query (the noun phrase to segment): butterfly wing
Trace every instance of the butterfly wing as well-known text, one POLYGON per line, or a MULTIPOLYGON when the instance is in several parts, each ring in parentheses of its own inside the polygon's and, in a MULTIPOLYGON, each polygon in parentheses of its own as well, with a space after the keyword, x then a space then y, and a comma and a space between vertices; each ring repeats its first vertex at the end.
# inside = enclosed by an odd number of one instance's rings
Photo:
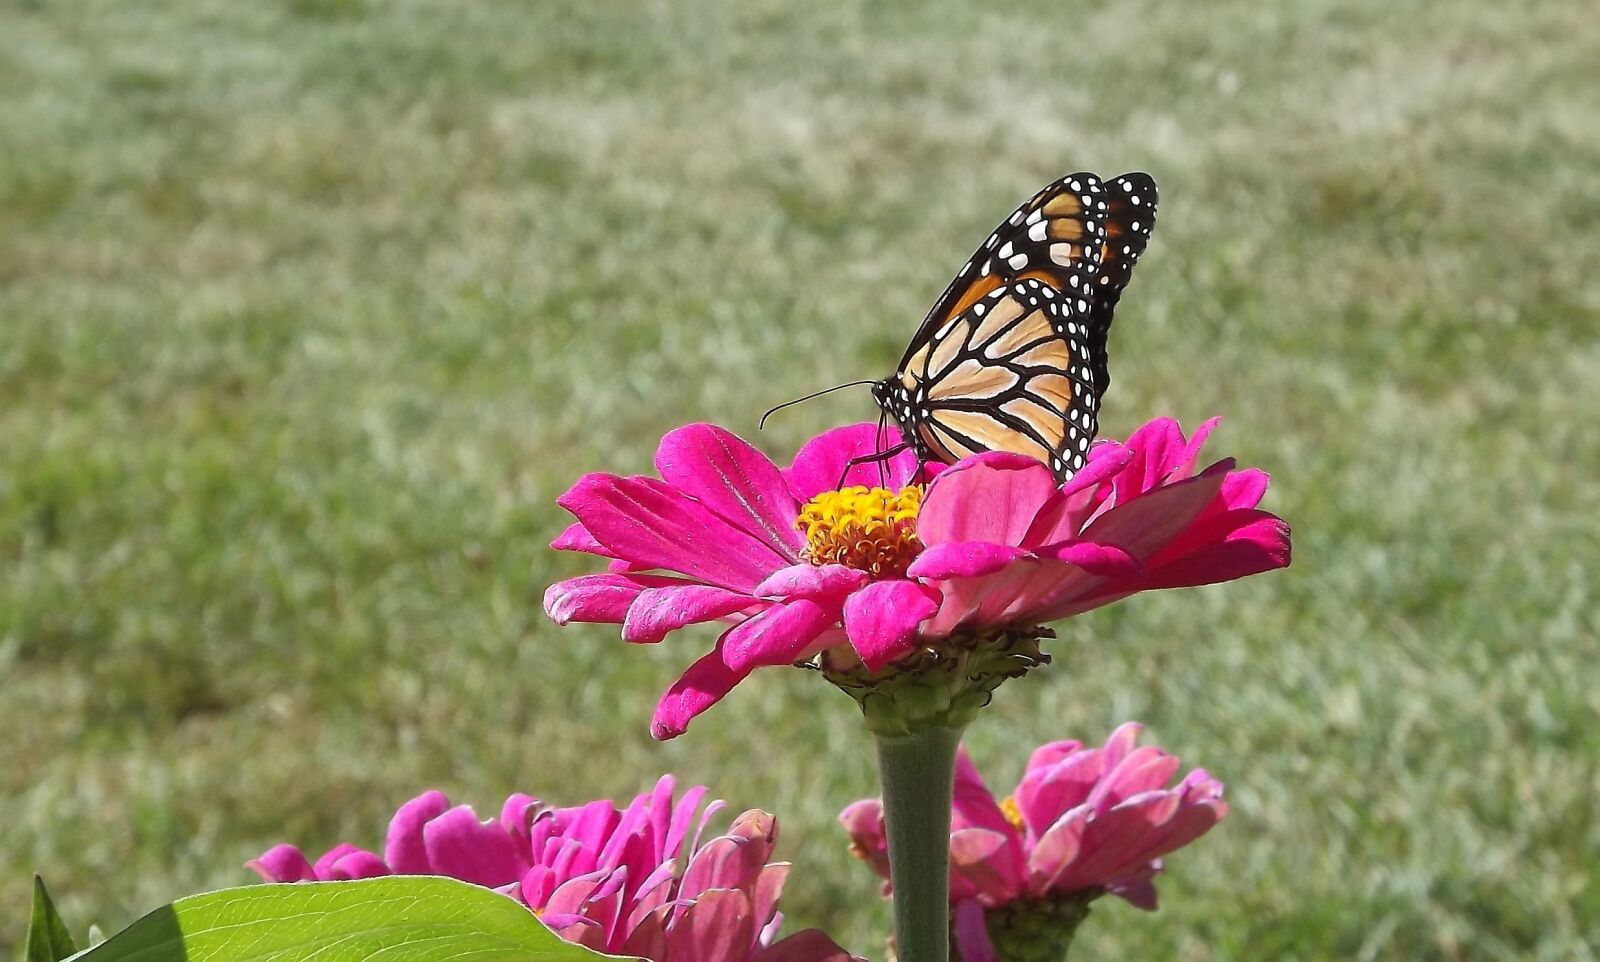
MULTIPOLYGON (((1110 208, 1105 187, 1096 175, 1080 171, 1060 179, 1042 189, 1008 216, 969 258, 932 307, 902 358, 901 369, 915 352, 949 322, 988 295, 1019 278, 1035 278, 1063 293, 1080 293, 1087 299, 1106 238, 1105 213, 1110 208)), ((1093 304, 1087 301, 1084 312, 1093 304)))
MULTIPOLYGON (((1012 451, 1039 459, 1063 479, 1081 468, 1097 428, 1098 399, 1094 392, 1086 301, 1032 276, 990 290, 939 328, 906 358, 886 397, 885 408, 901 423, 921 456, 952 462, 982 450, 1012 451)), ((1087 276, 1085 264, 1074 277, 1087 276)))
POLYGON ((1141 171, 1120 175, 1104 185, 1105 215, 1105 235, 1099 258, 1099 273, 1095 282, 1089 346, 1095 375, 1094 382, 1097 397, 1104 394, 1110 379, 1107 364, 1107 339, 1115 308, 1137 262, 1144 251, 1155 223, 1158 193, 1154 179, 1141 171))
POLYGON ((1156 190, 1149 175, 1131 172, 1105 185, 1093 174, 1079 171, 1052 183, 1021 205, 977 249, 936 302, 906 350, 895 376, 880 383, 879 404, 898 421, 919 456, 951 462, 980 451, 997 450, 1026 454, 1047 463, 1063 480, 1081 468, 1098 427, 1098 404, 1108 382, 1106 343, 1112 313, 1153 226, 1156 190))

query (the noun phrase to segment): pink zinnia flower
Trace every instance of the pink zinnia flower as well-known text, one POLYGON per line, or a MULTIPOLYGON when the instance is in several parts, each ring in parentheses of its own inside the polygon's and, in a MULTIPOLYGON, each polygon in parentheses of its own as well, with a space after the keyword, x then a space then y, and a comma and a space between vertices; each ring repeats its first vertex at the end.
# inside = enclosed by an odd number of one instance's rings
POLYGON ((587 474, 557 501, 578 519, 552 545, 609 558, 609 571, 557 582, 545 594, 545 609, 554 620, 621 624, 624 640, 650 644, 689 624, 719 621, 727 626, 712 651, 695 662, 661 699, 651 727, 657 738, 672 738, 757 668, 804 662, 827 650, 833 666, 856 662, 872 673, 948 638, 1036 628, 1143 591, 1227 581, 1289 564, 1289 531, 1283 520, 1256 508, 1268 485, 1267 474, 1223 460, 1197 471, 1202 443, 1217 421, 1208 421, 1189 440, 1170 418, 1141 427, 1126 443, 1099 441, 1082 471, 1061 485, 1043 464, 1025 456, 993 452, 923 469, 935 478, 923 490, 912 453, 844 470, 848 462, 898 442, 870 423, 835 429, 810 440, 785 470, 727 430, 699 423, 664 436, 655 458, 659 477, 587 474))
POLYGON ((642 957, 655 962, 848 962, 851 957, 820 931, 808 930, 775 942, 782 919, 776 908, 790 865, 769 861, 777 838, 777 818, 754 809, 736 818, 728 832, 701 844, 701 835, 724 803, 714 800, 695 818, 707 789, 693 787, 674 805, 674 781, 668 776, 622 811, 605 799, 570 808, 553 808, 523 794, 509 797, 499 818, 481 822, 469 806, 451 807, 444 794, 431 790, 400 807, 390 824, 383 856, 342 843, 311 864, 295 846, 280 845, 247 864, 269 882, 334 881, 398 874, 448 876, 501 891, 522 901, 562 938, 604 952, 642 957))
MULTIPOLYGON (((993 945, 1032 928, 1031 937, 1070 939, 1072 926, 1060 924, 1100 894, 1112 893, 1147 911, 1157 907, 1153 877, 1162 870, 1161 858, 1202 836, 1227 813, 1222 784, 1198 768, 1169 788, 1180 760, 1154 747, 1134 747, 1142 726, 1127 722, 1113 733, 1102 748, 1086 748, 1076 741, 1053 742, 1036 749, 1014 794, 997 803, 963 749, 958 757, 950 843, 952 928, 963 962, 993 962, 1010 956, 993 945), (1030 915, 1051 919, 1052 926, 1027 926, 1030 915)), ((886 879, 890 876, 882 805, 875 799, 856 802, 839 816, 852 841, 852 850, 886 879)))

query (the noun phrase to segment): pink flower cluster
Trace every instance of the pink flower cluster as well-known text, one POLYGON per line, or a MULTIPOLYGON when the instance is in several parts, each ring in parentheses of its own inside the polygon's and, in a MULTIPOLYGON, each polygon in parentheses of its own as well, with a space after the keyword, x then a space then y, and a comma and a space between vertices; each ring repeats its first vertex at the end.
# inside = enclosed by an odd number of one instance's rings
POLYGON ((782 918, 776 908, 790 865, 770 861, 777 835, 776 817, 753 809, 736 818, 727 833, 701 843, 702 835, 723 804, 715 800, 696 816, 707 789, 692 787, 674 804, 674 780, 668 776, 621 811, 606 799, 570 808, 553 808, 523 794, 508 798, 499 818, 481 822, 469 806, 451 807, 444 794, 431 790, 400 807, 390 824, 383 856, 343 843, 312 863, 295 847, 281 844, 248 864, 269 882, 331 881, 399 874, 448 876, 498 890, 521 900, 562 938, 597 950, 663 962, 849 962, 851 957, 820 931, 808 930, 777 941, 782 918))
MULTIPOLYGON (((1112 893, 1147 911, 1157 907, 1153 878, 1162 868, 1161 858, 1202 836, 1228 812, 1222 785, 1198 768, 1168 788, 1181 763, 1177 758, 1155 747, 1134 747, 1142 726, 1131 722, 1118 727, 1101 748, 1086 748, 1075 740, 1046 744, 1035 751, 1014 794, 1000 803, 988 789, 963 748, 958 759, 950 851, 954 934, 964 962, 997 962, 984 917, 987 909, 1112 893)), ((840 817, 856 852, 887 880, 889 869, 882 805, 878 800, 864 800, 847 807, 840 817)))
POLYGON ((782 470, 753 446, 721 428, 696 423, 665 435, 655 458, 659 477, 589 474, 557 500, 578 519, 552 545, 606 558, 610 570, 555 583, 545 595, 545 609, 556 622, 620 623, 625 641, 653 644, 686 625, 717 621, 726 626, 712 651, 695 662, 660 700, 651 729, 658 738, 673 737, 759 667, 793 664, 840 645, 874 671, 929 643, 959 633, 1041 625, 1106 605, 1139 591, 1222 582, 1285 566, 1291 556, 1288 526, 1257 506, 1268 487, 1267 474, 1223 460, 1196 470, 1213 419, 1187 439, 1176 421, 1158 418, 1123 442, 1097 442, 1085 467, 1063 485, 1036 459, 1008 453, 979 453, 937 473, 919 505, 898 505, 887 522, 844 527, 871 536, 861 557, 905 556, 906 565, 836 563, 835 558, 857 556, 835 543, 821 556, 797 528, 806 507, 843 484, 898 489, 918 479, 916 459, 908 452, 879 464, 846 465, 898 441, 869 423, 832 430, 812 439, 782 470))

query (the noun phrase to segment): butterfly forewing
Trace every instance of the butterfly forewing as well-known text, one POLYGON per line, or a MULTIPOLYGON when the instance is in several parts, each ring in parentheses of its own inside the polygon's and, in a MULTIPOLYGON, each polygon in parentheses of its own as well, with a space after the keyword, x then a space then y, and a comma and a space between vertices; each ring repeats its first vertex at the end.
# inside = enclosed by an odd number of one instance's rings
POLYGON ((974 252, 935 303, 911 343, 901 365, 945 324, 1012 280, 1021 277, 1035 277, 1061 291, 1088 291, 1098 270, 1099 250, 1105 242, 1104 216, 1109 207, 1104 186, 1094 174, 1078 172, 1050 184, 1012 212, 974 252))
POLYGON ((1137 262, 1144 251, 1155 223, 1158 194, 1156 183, 1148 174, 1135 172, 1122 175, 1105 184, 1105 199, 1108 205, 1105 220, 1106 232, 1101 251, 1099 273, 1094 287, 1095 293, 1090 348, 1095 364, 1095 387, 1097 396, 1104 394, 1110 380, 1107 365, 1107 340, 1115 308, 1137 262))

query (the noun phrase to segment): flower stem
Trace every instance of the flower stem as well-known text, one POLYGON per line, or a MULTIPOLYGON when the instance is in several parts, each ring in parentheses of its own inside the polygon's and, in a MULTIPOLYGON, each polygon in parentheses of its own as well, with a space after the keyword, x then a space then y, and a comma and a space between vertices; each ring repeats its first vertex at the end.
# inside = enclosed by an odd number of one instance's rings
POLYGON ((949 962, 949 840, 955 757, 962 729, 930 725, 905 734, 876 736, 893 892, 897 962, 949 962))

